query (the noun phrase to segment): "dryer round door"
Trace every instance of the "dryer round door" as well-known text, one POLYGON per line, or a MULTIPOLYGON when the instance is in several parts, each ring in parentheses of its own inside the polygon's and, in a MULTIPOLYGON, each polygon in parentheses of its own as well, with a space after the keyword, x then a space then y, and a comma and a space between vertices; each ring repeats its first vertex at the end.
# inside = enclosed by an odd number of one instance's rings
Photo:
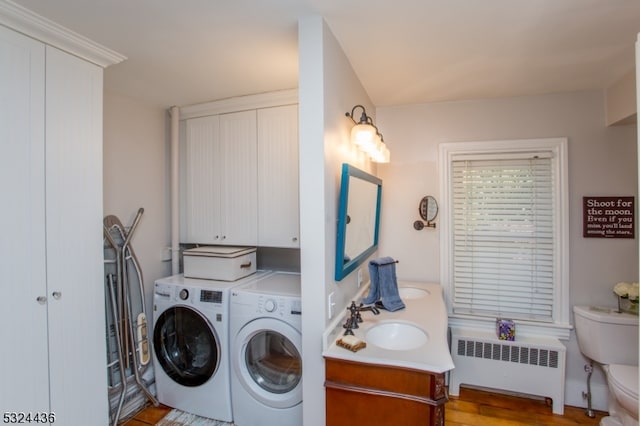
POLYGON ((165 310, 158 318, 155 323, 153 341, 156 357, 164 372, 174 381, 184 386, 193 387, 200 386, 209 380, 216 372, 220 363, 221 350, 218 336, 208 320, 198 311, 186 306, 176 305, 165 310))
POLYGON ((302 402, 302 391, 301 380, 302 376, 301 333, 285 322, 270 318, 260 318, 245 325, 235 337, 234 368, 237 378, 247 392, 254 398, 268 406, 275 408, 290 408, 302 402))

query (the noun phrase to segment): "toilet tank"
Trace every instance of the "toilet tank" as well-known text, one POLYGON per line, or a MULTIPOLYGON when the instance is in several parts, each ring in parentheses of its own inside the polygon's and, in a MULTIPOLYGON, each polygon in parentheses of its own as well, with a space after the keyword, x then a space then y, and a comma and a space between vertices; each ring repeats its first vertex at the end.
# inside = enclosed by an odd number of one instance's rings
POLYGON ((594 361, 604 364, 615 364, 638 365, 638 316, 626 313, 619 313, 610 308, 587 306, 574 306, 573 310, 574 314, 577 340, 582 354, 594 361))

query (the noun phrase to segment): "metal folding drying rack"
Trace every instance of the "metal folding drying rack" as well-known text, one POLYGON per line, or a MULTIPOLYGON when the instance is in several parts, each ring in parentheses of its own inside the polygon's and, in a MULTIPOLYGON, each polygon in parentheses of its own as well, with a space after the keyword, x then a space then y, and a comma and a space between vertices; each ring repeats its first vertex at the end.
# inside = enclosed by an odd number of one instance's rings
POLYGON ((132 224, 127 231, 118 218, 112 215, 106 216, 103 222, 105 243, 104 248, 107 337, 107 363, 109 386, 109 401, 111 422, 115 426, 121 418, 125 418, 133 414, 148 400, 156 407, 159 403, 149 389, 149 385, 142 376, 149 366, 151 351, 145 303, 143 278, 139 263, 131 246, 131 239, 145 209, 139 208, 132 224))

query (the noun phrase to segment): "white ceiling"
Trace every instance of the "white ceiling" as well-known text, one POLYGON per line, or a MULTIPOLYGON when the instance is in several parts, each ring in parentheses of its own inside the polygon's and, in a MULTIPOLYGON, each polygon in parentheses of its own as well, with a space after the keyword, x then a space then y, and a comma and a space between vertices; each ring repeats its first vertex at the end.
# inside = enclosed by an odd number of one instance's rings
POLYGON ((106 88, 165 107, 186 105, 235 96, 297 87, 297 19, 310 14, 322 15, 342 47, 374 104, 380 106, 451 100, 512 96, 604 88, 634 68, 634 42, 640 29, 640 0, 244 0, 14 0, 19 4, 128 57, 123 63, 108 68, 105 73, 106 88))

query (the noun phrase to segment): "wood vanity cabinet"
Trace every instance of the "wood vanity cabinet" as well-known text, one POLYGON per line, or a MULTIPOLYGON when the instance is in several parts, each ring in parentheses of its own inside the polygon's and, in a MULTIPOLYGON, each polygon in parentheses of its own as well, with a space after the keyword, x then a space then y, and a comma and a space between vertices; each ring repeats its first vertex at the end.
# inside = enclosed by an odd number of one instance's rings
POLYGON ((378 426, 419 425, 444 425, 444 405, 448 400, 445 388, 444 373, 435 373, 399 367, 361 363, 330 358, 325 359, 326 376, 326 425, 335 426, 369 423, 378 426))

